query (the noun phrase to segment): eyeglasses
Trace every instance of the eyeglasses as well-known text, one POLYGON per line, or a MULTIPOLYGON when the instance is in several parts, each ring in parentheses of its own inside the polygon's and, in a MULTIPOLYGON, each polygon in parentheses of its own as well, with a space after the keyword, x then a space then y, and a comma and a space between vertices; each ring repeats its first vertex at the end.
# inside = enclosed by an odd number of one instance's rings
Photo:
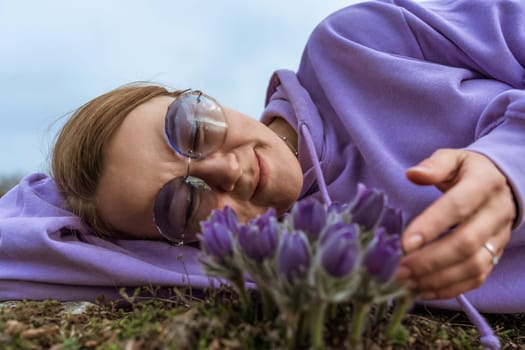
POLYGON ((165 135, 168 143, 172 149, 188 159, 187 172, 185 176, 172 179, 161 188, 156 197, 154 205, 153 220, 160 234, 168 240, 181 244, 193 238, 194 234, 200 231, 199 223, 216 207, 216 201, 210 187, 201 179, 190 175, 190 165, 192 159, 202 159, 216 151, 223 145, 228 129, 224 112, 217 101, 199 91, 190 90, 182 93, 169 105, 165 119, 165 135))

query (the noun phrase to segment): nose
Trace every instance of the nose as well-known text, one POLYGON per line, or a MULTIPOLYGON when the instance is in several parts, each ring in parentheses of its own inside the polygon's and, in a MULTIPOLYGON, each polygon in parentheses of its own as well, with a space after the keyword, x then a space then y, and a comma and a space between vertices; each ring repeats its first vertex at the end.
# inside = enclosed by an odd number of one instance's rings
POLYGON ((234 190, 237 182, 243 174, 242 168, 235 154, 231 153, 214 152, 214 153, 200 160, 191 160, 189 175, 200 178, 206 182, 209 186, 218 188, 224 191, 230 192, 234 190))

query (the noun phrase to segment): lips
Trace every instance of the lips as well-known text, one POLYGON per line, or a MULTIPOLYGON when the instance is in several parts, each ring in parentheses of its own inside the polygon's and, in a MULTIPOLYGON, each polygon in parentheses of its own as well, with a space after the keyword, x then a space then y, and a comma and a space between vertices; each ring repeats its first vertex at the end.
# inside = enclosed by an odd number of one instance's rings
POLYGON ((252 198, 256 196, 266 187, 268 180, 268 169, 264 159, 260 157, 258 153, 254 151, 256 163, 256 165, 254 168, 254 178, 255 176, 254 182, 255 186, 252 198))

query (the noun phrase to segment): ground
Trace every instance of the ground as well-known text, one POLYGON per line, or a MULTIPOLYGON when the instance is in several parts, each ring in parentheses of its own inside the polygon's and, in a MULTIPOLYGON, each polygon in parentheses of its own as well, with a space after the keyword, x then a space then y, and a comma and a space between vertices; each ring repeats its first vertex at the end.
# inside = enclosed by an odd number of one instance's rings
MULTIPOLYGON (((176 291, 168 298, 160 297, 144 300, 136 296, 126 296, 120 303, 100 301, 93 303, 87 302, 29 301, 0 303, 0 349, 123 349, 127 350, 150 349, 285 349, 283 326, 278 318, 263 322, 257 309, 242 313, 237 297, 227 291, 202 294, 198 296, 176 291)), ((405 317, 403 322, 405 331, 400 332, 394 342, 387 342, 383 335, 384 321, 373 316, 365 334, 364 349, 481 349, 478 332, 462 313, 432 310, 417 308, 405 317)), ((525 349, 525 314, 515 315, 485 315, 502 342, 502 349, 525 349)), ((342 305, 332 312, 325 326, 325 339, 328 349, 348 349, 348 324, 350 320, 350 306, 342 305)))

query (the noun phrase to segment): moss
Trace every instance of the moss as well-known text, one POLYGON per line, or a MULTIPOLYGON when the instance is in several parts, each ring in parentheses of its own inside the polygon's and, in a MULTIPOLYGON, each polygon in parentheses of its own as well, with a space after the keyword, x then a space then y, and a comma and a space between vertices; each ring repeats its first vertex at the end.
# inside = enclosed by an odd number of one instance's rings
MULTIPOLYGON (((263 321, 257 306, 257 295, 250 296, 255 307, 250 313, 243 312, 238 298, 227 288, 191 297, 178 290, 170 295, 159 295, 155 298, 143 298, 144 290, 124 298, 122 302, 73 304, 54 301, 25 301, 0 304, 0 343, 3 349, 51 349, 55 350, 92 349, 110 350, 117 349, 284 349, 284 327, 278 318, 263 321)), ((392 343, 388 343, 383 335, 386 324, 384 316, 375 316, 366 331, 364 349, 480 349, 478 333, 471 323, 460 313, 421 309, 417 309, 403 319, 404 326, 392 343)), ((525 348, 525 314, 515 315, 492 315, 487 317, 506 349, 516 349, 525 348)), ((327 349, 348 348, 348 325, 352 309, 347 305, 342 305, 330 313, 325 329, 327 349)), ((145 292, 156 294, 156 290, 150 289, 145 292)))

